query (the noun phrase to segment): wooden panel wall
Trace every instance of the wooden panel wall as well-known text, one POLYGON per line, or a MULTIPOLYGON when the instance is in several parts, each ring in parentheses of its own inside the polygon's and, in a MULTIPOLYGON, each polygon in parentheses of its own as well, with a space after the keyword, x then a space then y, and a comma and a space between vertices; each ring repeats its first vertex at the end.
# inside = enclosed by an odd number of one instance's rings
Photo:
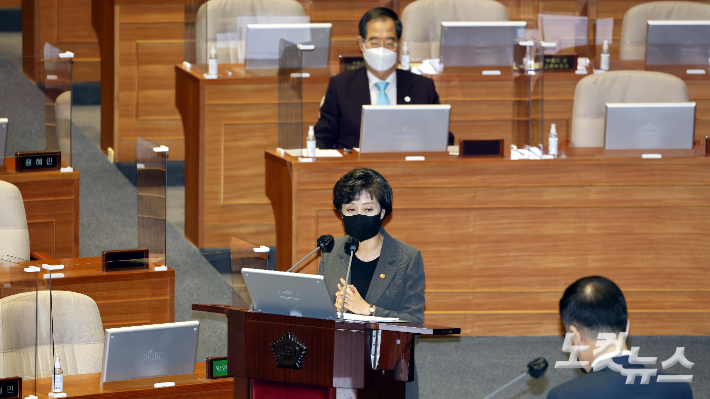
MULTIPOLYGON (((382 173, 394 188, 394 212, 384 226, 391 235, 419 249, 423 254, 426 273, 426 323, 461 326, 463 335, 555 335, 561 333, 556 304, 565 288, 579 277, 598 274, 614 279, 628 296, 633 334, 710 334, 710 309, 705 301, 710 293, 710 287, 704 278, 710 256, 701 244, 710 232, 710 161, 705 158, 666 159, 653 162, 631 159, 577 159, 528 162, 504 160, 460 160, 413 162, 397 161, 322 161, 307 165, 266 154, 267 192, 275 207, 279 235, 279 270, 308 253, 319 234, 344 235, 342 222, 332 207, 332 186, 339 177, 355 167, 370 167, 382 173), (281 261, 282 249, 290 246, 295 251, 281 261)), ((302 272, 315 273, 319 259, 313 259, 302 272)))
MULTIPOLYGON (((27 57, 31 56, 39 59, 43 57, 44 46, 47 42, 65 51, 72 51, 75 55, 73 69, 73 81, 100 81, 100 62, 98 42, 95 32, 91 27, 91 0, 21 0, 23 12, 23 56, 27 57)), ((34 80, 38 81, 40 71, 36 70, 32 63, 25 63, 25 73, 34 80)))
POLYGON ((0 0, 0 8, 16 8, 21 7, 22 1, 23 0, 0 0))

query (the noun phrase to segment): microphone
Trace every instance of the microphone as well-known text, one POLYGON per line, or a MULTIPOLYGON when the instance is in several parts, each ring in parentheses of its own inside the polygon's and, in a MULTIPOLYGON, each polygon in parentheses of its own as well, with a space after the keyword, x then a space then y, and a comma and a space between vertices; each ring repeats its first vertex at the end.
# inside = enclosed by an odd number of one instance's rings
POLYGON ((334 246, 334 239, 332 235, 321 235, 317 240, 317 247, 302 259, 289 269, 285 272, 290 272, 316 252, 320 249, 324 253, 330 253, 334 246))
POLYGON ((345 295, 347 287, 348 282, 350 277, 352 260, 353 256, 357 251, 359 247, 359 240, 353 237, 349 237, 345 244, 344 248, 346 253, 350 255, 348 267, 344 286, 342 292, 342 297, 340 313, 339 319, 340 318, 344 320, 344 309, 345 295))
POLYGON ((540 357, 533 360, 527 365, 528 371, 524 373, 487 396, 483 399, 490 399, 503 390, 529 374, 531 377, 536 379, 542 377, 545 373, 548 367, 548 363, 545 358, 540 357))

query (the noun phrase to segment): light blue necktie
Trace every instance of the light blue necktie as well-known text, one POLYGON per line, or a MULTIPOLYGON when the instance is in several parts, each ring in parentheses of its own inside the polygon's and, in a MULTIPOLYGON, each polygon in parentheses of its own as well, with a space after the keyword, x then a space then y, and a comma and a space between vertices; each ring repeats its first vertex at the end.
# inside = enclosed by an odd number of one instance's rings
POLYGON ((379 91, 377 101, 377 105, 389 105, 390 103, 389 99, 385 91, 387 86, 389 85, 389 82, 386 82, 383 81, 375 83, 375 85, 379 91))

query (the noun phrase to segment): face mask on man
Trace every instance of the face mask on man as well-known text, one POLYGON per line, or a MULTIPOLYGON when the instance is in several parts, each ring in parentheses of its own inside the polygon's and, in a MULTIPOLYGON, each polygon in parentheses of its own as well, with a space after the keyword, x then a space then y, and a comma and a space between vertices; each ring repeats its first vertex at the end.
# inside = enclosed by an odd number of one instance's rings
POLYGON ((372 216, 363 215, 357 214, 359 215, 343 216, 344 227, 346 234, 357 239, 362 242, 370 239, 374 237, 378 234, 382 221, 380 214, 372 216))
POLYGON ((363 54, 367 65, 375 71, 382 72, 389 70, 397 63, 397 52, 381 47, 377 48, 371 49, 365 48, 363 54))

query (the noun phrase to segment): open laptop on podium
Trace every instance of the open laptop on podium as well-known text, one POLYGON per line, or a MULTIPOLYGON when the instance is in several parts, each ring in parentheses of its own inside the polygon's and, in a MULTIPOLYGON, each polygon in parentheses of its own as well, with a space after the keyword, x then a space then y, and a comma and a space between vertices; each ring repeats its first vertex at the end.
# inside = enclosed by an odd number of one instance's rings
MULTIPOLYGON (((326 287, 323 276, 317 275, 284 272, 256 269, 242 268, 242 274, 254 306, 254 310, 261 313, 265 313, 331 320, 337 320, 336 310, 326 287)), ((363 316, 345 313, 345 319, 349 321, 395 322, 400 319, 379 317, 363 316)))

